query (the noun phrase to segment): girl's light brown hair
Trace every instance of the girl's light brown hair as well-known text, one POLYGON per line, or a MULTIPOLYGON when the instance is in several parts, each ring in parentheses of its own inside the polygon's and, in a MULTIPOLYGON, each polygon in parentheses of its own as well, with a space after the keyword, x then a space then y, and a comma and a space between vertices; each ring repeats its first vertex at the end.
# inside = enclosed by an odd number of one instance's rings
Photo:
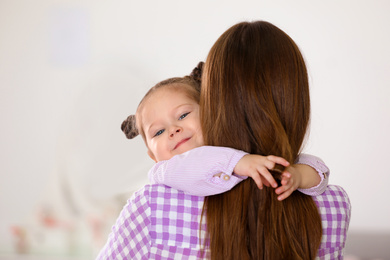
MULTIPOLYGON (((303 57, 293 40, 284 32, 272 24, 262 21, 238 23, 222 34, 210 51, 205 64, 202 80, 200 107, 201 124, 206 145, 233 147, 253 154, 282 156, 291 163, 295 161, 300 151, 309 122, 310 110, 310 101, 307 71, 303 57)), ((295 192, 284 201, 278 201, 274 189, 266 188, 259 190, 252 179, 247 179, 228 192, 206 198, 204 203, 212 259, 314 259, 320 244, 322 231, 320 218, 317 207, 311 197, 295 192)))

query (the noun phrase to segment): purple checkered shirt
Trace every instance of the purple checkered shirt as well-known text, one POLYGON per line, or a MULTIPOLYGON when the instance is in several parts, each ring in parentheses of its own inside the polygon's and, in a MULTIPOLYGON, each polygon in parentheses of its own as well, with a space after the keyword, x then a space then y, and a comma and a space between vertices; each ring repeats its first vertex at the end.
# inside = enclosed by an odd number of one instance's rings
MULTIPOLYGON (((190 195, 178 190, 159 184, 145 185, 131 197, 121 212, 110 234, 106 244, 98 255, 97 259, 208 259, 208 250, 202 257, 200 243, 205 237, 206 226, 199 227, 204 197, 190 195)), ((347 194, 341 187, 329 185, 324 193, 313 197, 318 207, 322 219, 323 235, 317 259, 342 259, 351 212, 351 205, 347 194)))

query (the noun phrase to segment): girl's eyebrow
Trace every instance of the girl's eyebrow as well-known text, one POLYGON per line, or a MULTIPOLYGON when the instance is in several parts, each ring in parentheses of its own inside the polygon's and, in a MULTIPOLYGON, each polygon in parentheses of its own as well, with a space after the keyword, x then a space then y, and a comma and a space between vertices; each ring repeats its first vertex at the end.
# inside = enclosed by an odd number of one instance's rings
POLYGON ((176 110, 181 107, 184 106, 191 106, 194 104, 188 103, 184 103, 186 104, 181 104, 174 108, 174 110, 176 110))
POLYGON ((187 106, 192 108, 194 105, 195 104, 190 103, 187 103, 179 105, 172 110, 172 114, 175 115, 176 115, 177 111, 182 107, 183 107, 187 106))

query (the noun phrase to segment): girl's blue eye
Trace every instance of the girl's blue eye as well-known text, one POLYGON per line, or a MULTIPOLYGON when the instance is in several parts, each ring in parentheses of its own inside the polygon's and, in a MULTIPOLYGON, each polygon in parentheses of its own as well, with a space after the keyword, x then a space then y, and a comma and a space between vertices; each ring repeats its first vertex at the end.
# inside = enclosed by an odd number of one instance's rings
POLYGON ((190 112, 189 112, 182 114, 179 118, 179 120, 181 120, 185 118, 190 112))
POLYGON ((161 130, 160 130, 153 136, 155 137, 160 135, 166 130, 163 129, 161 130))

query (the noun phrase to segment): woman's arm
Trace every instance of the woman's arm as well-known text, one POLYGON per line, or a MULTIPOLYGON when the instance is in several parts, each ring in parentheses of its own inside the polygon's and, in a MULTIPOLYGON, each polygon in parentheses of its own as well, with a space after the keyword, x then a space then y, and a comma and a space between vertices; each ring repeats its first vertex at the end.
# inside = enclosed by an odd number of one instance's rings
POLYGON ((342 187, 334 185, 329 185, 323 194, 316 196, 312 196, 318 208, 322 221, 322 239, 317 257, 320 259, 343 259, 343 254, 346 243, 348 229, 349 227, 351 215, 351 203, 348 195, 342 187))
POLYGON ((123 208, 115 224, 112 228, 111 232, 105 245, 101 250, 96 260, 134 259, 148 259, 148 255, 150 250, 150 237, 149 232, 150 216, 151 212, 147 198, 144 193, 145 189, 143 188, 134 194, 123 208))

